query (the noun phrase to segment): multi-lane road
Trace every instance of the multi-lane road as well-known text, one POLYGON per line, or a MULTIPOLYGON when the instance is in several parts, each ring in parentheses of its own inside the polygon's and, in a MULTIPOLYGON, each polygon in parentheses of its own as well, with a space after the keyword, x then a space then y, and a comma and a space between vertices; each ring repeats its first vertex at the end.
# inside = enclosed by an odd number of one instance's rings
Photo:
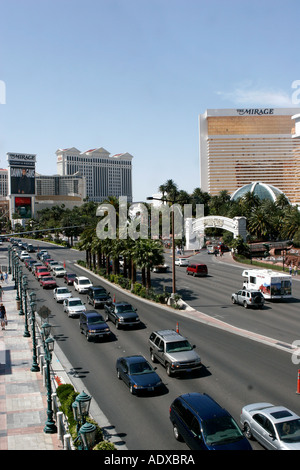
MULTIPOLYGON (((38 306, 47 305, 51 310, 50 320, 57 345, 63 352, 119 436, 129 450, 187 450, 186 444, 175 441, 169 419, 169 406, 175 397, 186 392, 196 391, 208 393, 231 412, 238 422, 242 405, 258 401, 268 401, 287 406, 300 414, 300 396, 296 393, 298 365, 293 364, 290 353, 234 333, 213 327, 168 308, 163 308, 119 292, 113 285, 107 289, 119 300, 127 300, 136 307, 143 324, 141 328, 130 330, 116 330, 114 325, 109 324, 115 336, 112 340, 103 342, 87 342, 85 337, 79 333, 78 319, 68 317, 61 306, 54 301, 52 291, 41 289, 31 273, 28 277, 30 289, 36 289, 38 306), (202 372, 196 375, 170 378, 159 364, 156 368, 164 383, 164 390, 157 396, 132 396, 123 382, 117 379, 115 364, 118 357, 133 354, 142 354, 149 360, 148 338, 152 330, 176 327, 177 322, 182 333, 196 346, 204 365, 202 372)), ((185 268, 176 267, 177 288, 189 305, 202 312, 239 327, 289 343, 300 338, 299 311, 300 287, 294 281, 294 300, 289 302, 272 304, 268 302, 263 310, 252 311, 231 304, 231 293, 241 286, 241 269, 218 261, 203 253, 196 256, 208 264, 209 274, 208 278, 194 278, 185 274, 185 268)), ((67 271, 83 274, 82 268, 74 265, 78 259, 84 259, 84 253, 52 246, 46 245, 54 259, 66 262, 67 271)), ((153 283, 171 285, 171 274, 152 274, 153 283)), ((103 284, 95 275, 89 275, 94 284, 103 284)), ((253 448, 261 449, 254 441, 253 448)), ((58 284, 63 285, 63 280, 58 280, 58 284)), ((85 302, 87 296, 81 295, 85 302)))

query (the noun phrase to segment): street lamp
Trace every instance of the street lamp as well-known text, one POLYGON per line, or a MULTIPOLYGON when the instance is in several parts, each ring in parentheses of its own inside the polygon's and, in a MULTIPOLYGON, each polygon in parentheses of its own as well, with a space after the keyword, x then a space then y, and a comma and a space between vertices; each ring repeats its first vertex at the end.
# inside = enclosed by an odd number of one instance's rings
POLYGON ((30 298, 31 315, 32 323, 32 334, 33 354, 33 363, 31 369, 32 372, 36 372, 40 371, 40 368, 37 362, 36 344, 35 325, 35 319, 36 299, 36 295, 33 291, 29 294, 30 298))
POLYGON ((19 315, 24 315, 23 308, 23 289, 22 280, 23 270, 22 266, 19 266, 18 269, 18 276, 19 294, 19 302, 20 302, 19 306, 20 310, 19 311, 19 315))
POLYGON ((25 327, 23 336, 26 337, 30 337, 30 335, 28 327, 28 319, 27 300, 27 294, 28 284, 27 277, 25 274, 23 277, 24 299, 24 303, 25 319, 25 327))
POLYGON ((52 434, 57 432, 57 428, 53 419, 52 400, 52 392, 50 372, 50 366, 52 358, 52 353, 54 349, 54 339, 50 335, 51 327, 48 323, 44 323, 42 327, 43 337, 47 339, 44 340, 44 346, 45 358, 47 366, 47 420, 45 424, 44 431, 45 433, 52 434))
POLYGON ((76 398, 72 405, 74 418, 77 424, 77 433, 78 435, 75 441, 80 440, 82 444, 78 446, 78 450, 87 450, 91 449, 95 440, 96 428, 94 424, 86 422, 86 419, 89 413, 90 406, 92 397, 88 395, 83 391, 76 398))
MULTIPOLYGON (((175 237, 174 208, 172 208, 172 232, 171 236, 172 240, 172 294, 173 298, 176 292, 176 285, 175 264, 175 237)), ((150 200, 156 200, 164 202, 169 202, 173 204, 174 204, 175 201, 174 201, 152 197, 148 197, 145 199, 150 200)))

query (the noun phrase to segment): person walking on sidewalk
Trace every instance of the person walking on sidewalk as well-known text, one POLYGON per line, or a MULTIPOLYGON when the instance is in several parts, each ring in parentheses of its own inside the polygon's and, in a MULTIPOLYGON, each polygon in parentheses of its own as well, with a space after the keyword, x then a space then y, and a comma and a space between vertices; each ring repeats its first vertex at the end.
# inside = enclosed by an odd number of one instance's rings
POLYGON ((2 330, 5 330, 5 326, 7 325, 7 318, 5 306, 1 303, 0 308, 0 318, 1 326, 2 330))
POLYGON ((3 289, 1 285, 0 286, 0 301, 2 301, 3 291, 3 289))

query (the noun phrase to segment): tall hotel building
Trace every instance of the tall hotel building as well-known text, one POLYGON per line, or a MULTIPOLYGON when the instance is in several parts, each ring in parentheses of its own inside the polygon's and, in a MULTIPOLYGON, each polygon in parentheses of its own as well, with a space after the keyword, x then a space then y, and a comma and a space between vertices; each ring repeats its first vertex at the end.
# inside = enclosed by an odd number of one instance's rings
POLYGON ((226 190, 231 194, 240 187, 256 181, 269 184, 278 188, 287 196, 292 204, 300 203, 300 138, 295 138, 295 121, 292 117, 300 113, 300 108, 277 109, 268 108, 264 109, 209 109, 199 116, 200 183, 200 188, 214 196, 222 190, 226 190))
POLYGON ((82 153, 78 149, 74 148, 60 149, 56 150, 57 160, 57 173, 62 176, 78 174, 86 178, 86 195, 92 201, 97 202, 101 202, 111 196, 119 197, 123 195, 127 197, 128 202, 132 202, 132 156, 128 153, 119 154, 112 156, 103 148, 92 149, 82 153))

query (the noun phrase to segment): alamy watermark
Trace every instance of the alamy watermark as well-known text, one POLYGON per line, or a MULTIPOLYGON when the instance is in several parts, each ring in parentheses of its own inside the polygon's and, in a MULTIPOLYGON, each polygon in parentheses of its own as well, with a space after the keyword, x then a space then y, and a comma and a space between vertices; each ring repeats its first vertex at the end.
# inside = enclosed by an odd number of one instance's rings
POLYGON ((4 81, 2 80, 0 80, 0 104, 6 104, 6 86, 4 81))
MULTIPOLYGON (((118 238, 123 240, 129 238, 133 240, 150 238, 154 240, 160 239, 169 239, 174 235, 174 239, 183 239, 184 235, 185 220, 193 218, 193 204, 184 204, 182 209, 181 205, 175 203, 170 206, 165 204, 158 206, 151 205, 150 211, 144 203, 132 203, 128 208, 127 197, 119 197, 118 210, 110 203, 102 203, 97 207, 96 215, 101 218, 96 227, 96 233, 99 239, 114 239, 118 238)), ((195 208, 196 212, 196 219, 204 217, 204 204, 196 204, 195 208)))
POLYGON ((300 104, 300 80, 294 80, 292 83, 291 87, 296 90, 292 93, 292 104, 296 104, 296 105, 300 104))

